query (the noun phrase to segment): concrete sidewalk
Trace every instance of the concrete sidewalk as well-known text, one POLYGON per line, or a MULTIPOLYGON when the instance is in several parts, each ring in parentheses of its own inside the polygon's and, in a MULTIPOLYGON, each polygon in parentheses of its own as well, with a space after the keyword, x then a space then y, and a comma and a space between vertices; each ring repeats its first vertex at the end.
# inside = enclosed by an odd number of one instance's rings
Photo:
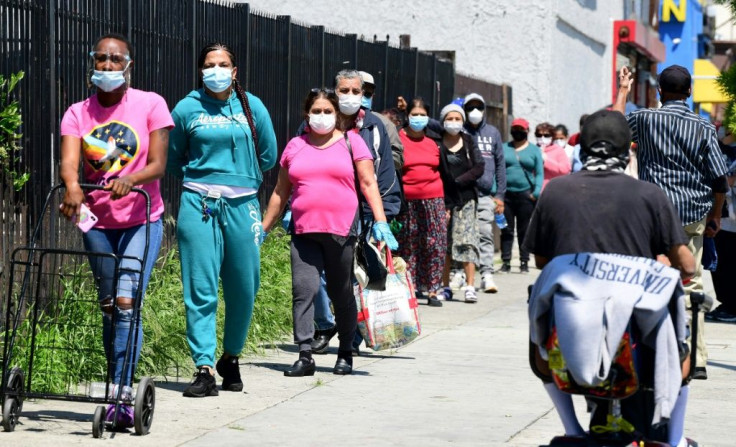
MULTIPOLYGON (((315 357, 319 369, 313 378, 285 378, 281 372, 295 361, 297 354, 289 343, 265 356, 241 359, 245 393, 220 392, 220 396, 193 400, 181 396, 185 383, 158 383, 154 422, 149 435, 140 438, 128 433, 106 433, 103 441, 91 438, 93 405, 49 401, 27 402, 15 433, 0 433, 0 445, 96 445, 129 444, 158 447, 178 445, 351 446, 461 445, 466 446, 534 446, 545 443, 563 430, 541 385, 527 365, 526 287, 537 277, 534 269, 531 274, 496 275, 499 294, 479 294, 479 303, 446 302, 443 308, 432 308, 420 303, 423 335, 412 344, 393 352, 368 352, 355 359, 354 375, 342 377, 331 374, 336 357, 336 339, 329 354, 315 357)), ((693 381, 685 432, 704 446, 731 446, 736 444, 730 432, 732 414, 736 413, 736 347, 736 325, 709 323, 706 328, 710 360, 708 367, 709 381, 693 381)), ((579 405, 580 420, 585 420, 584 408, 579 405)))

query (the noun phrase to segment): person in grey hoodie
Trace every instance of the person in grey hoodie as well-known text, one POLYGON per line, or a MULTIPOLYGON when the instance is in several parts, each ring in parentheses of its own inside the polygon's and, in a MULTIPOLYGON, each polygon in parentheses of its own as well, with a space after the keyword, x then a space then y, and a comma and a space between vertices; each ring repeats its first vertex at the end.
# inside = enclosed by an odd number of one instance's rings
MULTIPOLYGON (((498 289, 493 279, 493 259, 495 248, 493 230, 494 214, 503 214, 504 208, 504 197, 506 190, 506 167, 501 135, 497 128, 486 122, 485 101, 483 97, 476 93, 471 93, 465 97, 463 106, 467 119, 464 126, 466 132, 473 137, 481 153, 485 164, 484 173, 476 183, 478 194, 478 213, 480 241, 480 258, 481 290, 487 293, 496 293, 498 289)), ((454 276, 451 284, 462 283, 462 275, 456 272, 455 276, 461 275, 457 280, 454 276)))

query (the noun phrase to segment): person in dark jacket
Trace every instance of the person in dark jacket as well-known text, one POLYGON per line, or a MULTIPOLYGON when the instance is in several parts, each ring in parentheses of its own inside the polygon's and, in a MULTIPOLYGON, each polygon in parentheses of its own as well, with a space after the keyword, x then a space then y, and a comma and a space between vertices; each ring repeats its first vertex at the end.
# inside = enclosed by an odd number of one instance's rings
POLYGON ((465 131, 472 136, 484 160, 484 170, 483 174, 476 184, 478 192, 478 204, 477 209, 479 224, 479 266, 481 277, 481 290, 488 293, 496 293, 498 289, 493 279, 493 259, 495 248, 493 230, 494 214, 504 214, 504 199, 506 192, 506 166, 502 138, 498 129, 486 122, 485 102, 482 96, 476 93, 471 93, 465 97, 463 107, 467 118, 464 125, 465 131))
POLYGON ((472 136, 462 132, 465 116, 463 108, 455 104, 449 104, 443 108, 440 114, 440 121, 443 125, 444 130, 437 142, 440 148, 440 172, 443 182, 445 204, 448 219, 447 244, 447 255, 443 274, 444 292, 447 298, 451 298, 451 291, 448 286, 451 264, 454 261, 462 264, 466 282, 463 288, 466 302, 471 303, 478 302, 474 285, 475 267, 479 260, 479 225, 477 215, 478 191, 475 183, 484 173, 485 162, 472 136))

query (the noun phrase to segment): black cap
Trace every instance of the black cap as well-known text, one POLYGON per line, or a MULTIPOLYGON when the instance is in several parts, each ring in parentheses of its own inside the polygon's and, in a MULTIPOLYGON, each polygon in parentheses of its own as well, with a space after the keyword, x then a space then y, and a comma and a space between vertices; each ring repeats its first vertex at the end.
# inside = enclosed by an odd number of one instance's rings
POLYGON ((580 142, 582 150, 586 153, 600 158, 619 157, 627 153, 631 142, 631 131, 624 115, 617 111, 605 110, 600 110, 587 118, 582 129, 580 142))
POLYGON ((661 90, 665 92, 680 94, 688 94, 692 83, 692 79, 688 70, 684 67, 677 65, 672 65, 663 70, 658 77, 658 83, 661 90))

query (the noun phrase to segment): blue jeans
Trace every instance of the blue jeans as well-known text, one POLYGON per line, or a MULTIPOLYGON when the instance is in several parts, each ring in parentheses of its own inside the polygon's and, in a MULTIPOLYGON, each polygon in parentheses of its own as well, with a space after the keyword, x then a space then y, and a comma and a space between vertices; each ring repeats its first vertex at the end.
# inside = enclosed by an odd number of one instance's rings
MULTIPOLYGON (((161 246, 163 227, 161 220, 150 223, 150 238, 148 242, 148 251, 145 265, 141 265, 146 245, 146 225, 140 225, 124 229, 92 229, 84 234, 83 238, 86 251, 130 257, 119 261, 117 278, 115 278, 115 261, 112 257, 89 256, 89 260, 97 285, 99 302, 117 297, 135 299, 140 292, 142 306, 146 288, 161 246), (143 272, 142 281, 139 275, 143 272)), ((108 371, 114 383, 119 384, 124 381, 123 385, 131 385, 133 374, 139 358, 143 339, 143 329, 139 314, 134 326, 137 333, 131 334, 131 324, 133 320, 134 309, 121 309, 115 306, 115 328, 112 323, 112 313, 102 313, 103 327, 103 343, 108 365, 108 371), (123 365, 130 335, 138 339, 135 348, 130 354, 128 367, 123 374, 123 365)))
POLYGON ((314 321, 318 330, 326 330, 334 327, 336 323, 334 316, 330 308, 330 299, 326 290, 326 283, 324 271, 320 273, 320 287, 314 299, 314 321))

